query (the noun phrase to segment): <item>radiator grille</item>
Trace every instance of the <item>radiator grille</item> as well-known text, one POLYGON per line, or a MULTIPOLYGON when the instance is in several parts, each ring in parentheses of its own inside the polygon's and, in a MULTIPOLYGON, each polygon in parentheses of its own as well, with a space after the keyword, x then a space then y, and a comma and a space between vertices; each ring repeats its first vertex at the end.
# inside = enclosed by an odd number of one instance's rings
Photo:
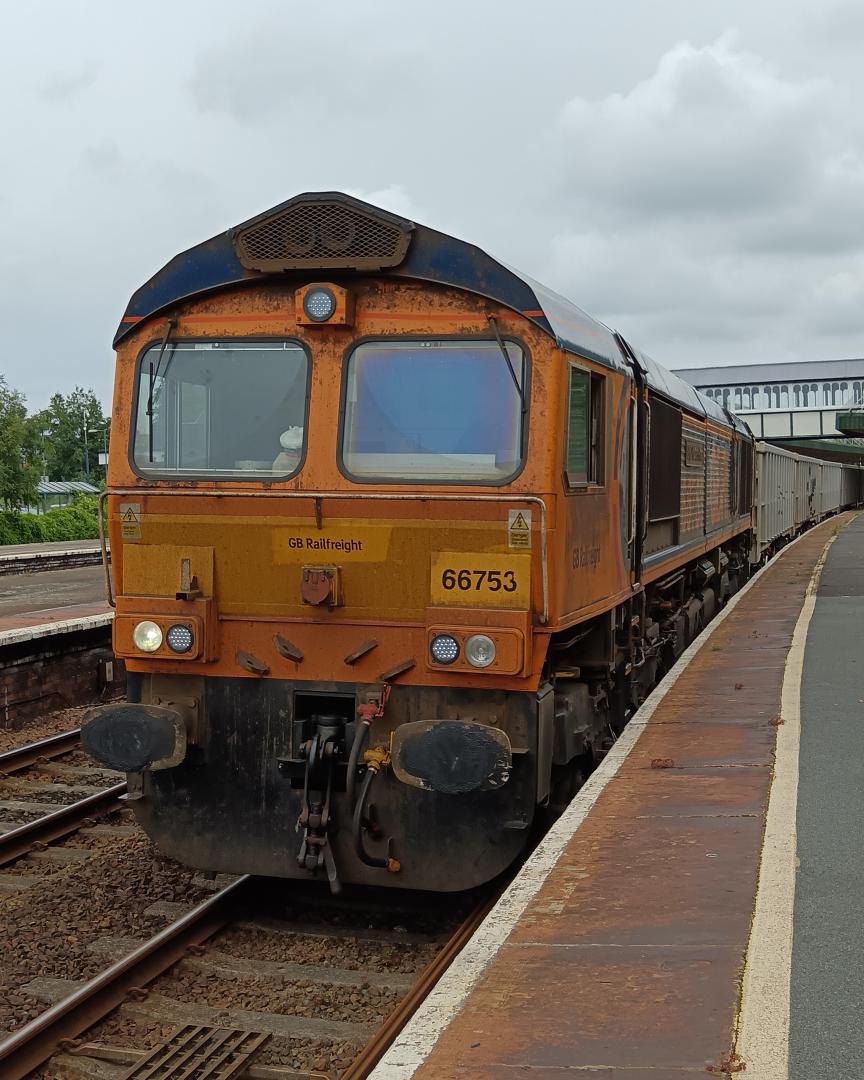
POLYGON ((312 268, 337 268, 371 270, 398 265, 406 255, 411 233, 397 224, 340 203, 305 201, 288 207, 276 214, 238 231, 235 237, 235 246, 240 263, 246 268, 267 271, 312 268))

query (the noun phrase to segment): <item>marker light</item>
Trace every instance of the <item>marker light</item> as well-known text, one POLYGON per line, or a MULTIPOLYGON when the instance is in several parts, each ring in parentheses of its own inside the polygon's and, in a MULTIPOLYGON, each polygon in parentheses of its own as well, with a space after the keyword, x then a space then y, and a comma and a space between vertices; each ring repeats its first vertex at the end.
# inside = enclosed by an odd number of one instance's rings
POLYGON ((496 655, 496 648, 492 639, 482 634, 471 635, 465 645, 465 655, 468 663, 477 668, 486 668, 494 662, 496 655))
POLYGON ((308 291, 303 298, 303 311, 312 322, 324 322, 331 318, 336 309, 336 299, 331 290, 323 287, 316 287, 308 291))
POLYGON ((430 652, 433 659, 436 663, 444 665, 452 664, 458 658, 460 650, 459 645, 456 639, 450 635, 442 634, 433 638, 430 644, 430 652))
POLYGON ((150 653, 157 651, 162 645, 163 638, 162 629, 153 621, 142 621, 136 625, 133 631, 133 641, 136 647, 143 652, 150 653))
POLYGON ((185 653, 190 651, 193 644, 193 636, 192 631, 188 626, 180 624, 175 624, 168 628, 166 636, 166 642, 169 648, 176 653, 185 653))

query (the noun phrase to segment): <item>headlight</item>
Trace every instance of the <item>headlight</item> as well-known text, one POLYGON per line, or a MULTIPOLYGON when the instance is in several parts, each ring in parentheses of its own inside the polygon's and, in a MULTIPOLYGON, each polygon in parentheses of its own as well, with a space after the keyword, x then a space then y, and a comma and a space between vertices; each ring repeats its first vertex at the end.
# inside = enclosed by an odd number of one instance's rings
POLYGON ((471 635, 465 645, 465 656, 469 664, 477 668, 485 668, 492 664, 496 657, 496 648, 492 638, 482 634, 471 635))
POLYGON ((133 641, 136 647, 143 652, 150 653, 157 651, 162 646, 163 634, 161 628, 153 621, 142 621, 135 626, 133 633, 133 641))
POLYGON ((309 290, 303 298, 303 309, 307 317, 314 322, 325 322, 334 314, 336 307, 336 300, 334 295, 328 288, 318 287, 309 290))
POLYGON ((181 624, 176 624, 169 627, 166 636, 166 642, 169 648, 176 653, 185 653, 191 650, 193 643, 193 635, 192 631, 188 626, 181 624))
POLYGON ((430 652, 433 659, 436 663, 444 665, 452 664, 458 658, 460 650, 459 645, 456 639, 450 635, 442 634, 433 638, 430 644, 430 652))

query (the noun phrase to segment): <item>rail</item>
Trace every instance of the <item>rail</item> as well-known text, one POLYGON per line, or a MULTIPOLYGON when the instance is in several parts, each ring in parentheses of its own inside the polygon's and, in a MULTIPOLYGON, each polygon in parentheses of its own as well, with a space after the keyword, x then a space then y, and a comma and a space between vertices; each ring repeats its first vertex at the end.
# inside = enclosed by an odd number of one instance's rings
POLYGON ((85 820, 95 813, 101 813, 119 806, 128 786, 123 782, 110 787, 0 835, 0 867, 30 852, 36 844, 46 844, 63 837, 79 828, 85 820))
POLYGON ((80 728, 75 728, 0 754, 0 775, 10 775, 28 768, 42 760, 55 758, 78 748, 80 741, 80 728))
POLYGON ((189 947, 201 943, 227 924, 250 889, 251 879, 247 874, 206 900, 119 961, 0 1042, 0 1075, 6 1080, 21 1080, 51 1057, 64 1039, 74 1038, 101 1020, 122 1003, 129 991, 154 979, 180 960, 189 947))
POLYGON ((366 1044, 349 1068, 341 1075, 340 1080, 366 1080, 390 1046, 432 990, 440 978, 484 920, 500 897, 500 890, 496 890, 494 895, 481 901, 462 923, 421 973, 420 977, 409 992, 387 1017, 370 1042, 366 1044))

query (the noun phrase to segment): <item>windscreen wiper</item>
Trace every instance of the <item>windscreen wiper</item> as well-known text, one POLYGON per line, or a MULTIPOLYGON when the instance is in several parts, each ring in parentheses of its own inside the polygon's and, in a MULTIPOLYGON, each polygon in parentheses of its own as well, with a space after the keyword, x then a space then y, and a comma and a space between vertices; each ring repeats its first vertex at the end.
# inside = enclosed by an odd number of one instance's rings
POLYGON ((500 334, 495 317, 491 315, 486 315, 495 337, 495 339, 506 363, 521 403, 521 410, 524 415, 527 411, 527 405, 523 389, 518 380, 509 354, 500 334))
POLYGON ((169 319, 165 331, 155 366, 151 360, 149 364, 149 385, 148 402, 146 412, 148 420, 149 462, 154 462, 153 438, 154 426, 154 393, 155 383, 160 371, 162 361, 171 333, 176 327, 177 319, 169 319))

